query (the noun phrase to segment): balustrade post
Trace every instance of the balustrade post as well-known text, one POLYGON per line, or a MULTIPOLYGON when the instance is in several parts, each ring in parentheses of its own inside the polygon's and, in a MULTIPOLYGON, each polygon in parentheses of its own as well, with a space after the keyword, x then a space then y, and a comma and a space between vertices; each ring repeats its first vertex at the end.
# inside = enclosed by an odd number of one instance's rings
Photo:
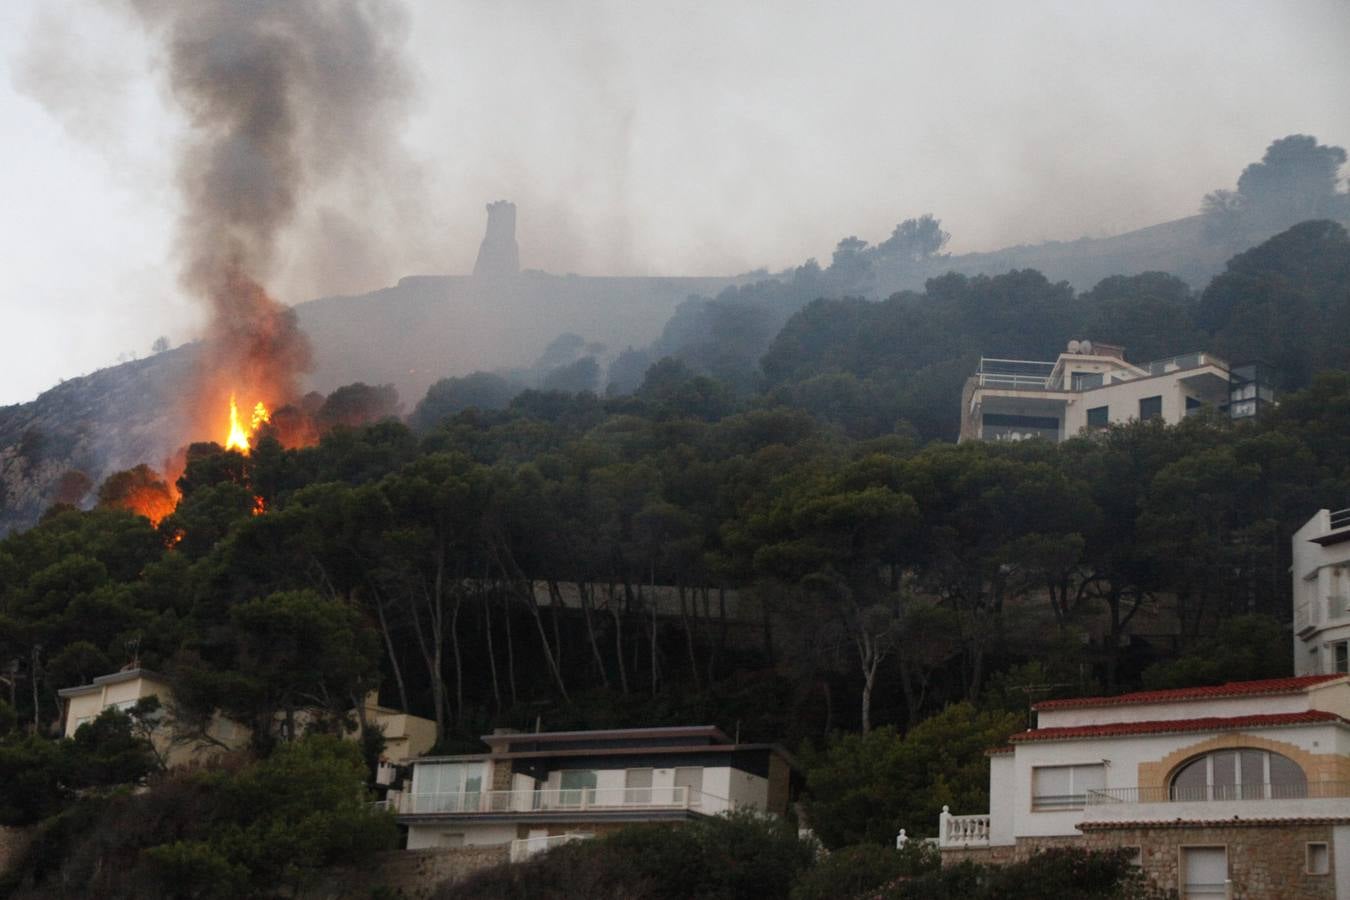
POLYGON ((944 845, 948 843, 950 839, 949 833, 951 816, 948 805, 944 805, 939 816, 939 839, 940 845, 944 845))

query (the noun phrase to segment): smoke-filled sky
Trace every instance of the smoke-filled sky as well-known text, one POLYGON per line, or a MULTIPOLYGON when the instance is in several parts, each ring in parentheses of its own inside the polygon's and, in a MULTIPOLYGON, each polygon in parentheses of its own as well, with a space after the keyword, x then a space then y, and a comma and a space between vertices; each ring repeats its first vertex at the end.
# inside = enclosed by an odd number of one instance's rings
MULTIPOLYGON (((285 302, 379 288, 406 274, 469 272, 491 199, 516 200, 522 262, 526 267, 600 274, 722 274, 825 258, 844 234, 880 241, 900 219, 932 211, 952 234, 952 252, 1119 232, 1195 213, 1204 192, 1226 186, 1278 136, 1308 132, 1324 143, 1350 146, 1350 9, 1344 0, 963 3, 627 2, 385 0, 379 16, 385 39, 404 49, 398 92, 352 142, 384 145, 375 168, 331 173, 317 160, 273 259, 268 283, 285 302)), ((181 287, 179 155, 188 133, 178 99, 169 93, 164 45, 131 10, 146 0, 6 0, 0 6, 0 335, 0 404, 25 401, 56 382, 147 351, 159 334, 177 344, 194 338, 207 319, 204 304, 181 287)))

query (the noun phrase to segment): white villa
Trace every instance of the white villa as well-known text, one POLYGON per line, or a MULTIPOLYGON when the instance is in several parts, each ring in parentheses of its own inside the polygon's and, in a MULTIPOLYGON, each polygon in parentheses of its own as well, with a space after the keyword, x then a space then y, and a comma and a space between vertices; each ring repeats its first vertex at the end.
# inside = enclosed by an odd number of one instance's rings
POLYGON ((1334 673, 1194 688, 1048 701, 1036 705, 1037 727, 1011 737, 1009 746, 991 752, 990 809, 986 814, 940 816, 939 844, 947 861, 968 857, 994 862, 1022 859, 1045 847, 1071 844, 1132 849, 1145 874, 1157 885, 1186 897, 1267 898, 1350 898, 1350 677, 1334 673))
POLYGON ((1141 364, 1127 362, 1122 347, 1097 342, 1073 340, 1055 361, 1041 361, 982 358, 977 372, 968 379, 962 395, 961 440, 1019 440, 1038 436, 1056 442, 1068 439, 1085 429, 1101 428, 1113 423, 1159 418, 1172 425, 1201 408, 1216 408, 1235 418, 1251 417, 1275 399, 1262 368, 1255 364, 1232 366, 1212 354, 1197 352, 1141 364))
POLYGON ((1294 665, 1296 674, 1350 673, 1350 509, 1332 510, 1321 509, 1293 535, 1292 559, 1294 615, 1294 665))
POLYGON ((442 847, 510 847, 510 859, 518 859, 559 842, 589 838, 603 831, 634 822, 677 822, 742 809, 785 815, 801 781, 789 756, 777 745, 736 743, 714 726, 675 727, 543 733, 496 733, 483 737, 490 753, 415 759, 410 789, 389 799, 402 825, 406 825, 408 850, 442 847))

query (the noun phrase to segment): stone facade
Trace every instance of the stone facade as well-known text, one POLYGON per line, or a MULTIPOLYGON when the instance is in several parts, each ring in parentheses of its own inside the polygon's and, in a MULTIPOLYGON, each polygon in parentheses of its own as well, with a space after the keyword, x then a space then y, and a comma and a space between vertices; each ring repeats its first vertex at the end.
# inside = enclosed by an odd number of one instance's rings
POLYGON ((509 847, 503 846, 469 847, 390 851, 378 854, 368 866, 360 871, 331 873, 325 880, 326 884, 314 885, 313 896, 335 900, 367 900, 377 888, 405 900, 426 900, 439 886, 458 882, 477 872, 509 861, 509 847))
POLYGON ((0 826, 0 876, 19 860, 31 843, 36 831, 35 827, 18 827, 0 826))
POLYGON ((977 864, 990 865, 1004 865, 1025 860, 1038 853, 1051 848, 1060 847, 1082 846, 1084 842, 1083 836, 1069 836, 1065 837, 1042 837, 1017 839, 1016 844, 985 847, 953 848, 943 848, 941 852, 942 865, 947 866, 955 865, 968 860, 977 864))
POLYGON ((1182 849, 1189 846, 1222 846, 1227 848, 1228 870, 1233 889, 1230 900, 1332 900, 1336 897, 1334 854, 1328 854, 1328 873, 1316 875, 1307 873, 1307 844, 1320 843, 1333 847, 1331 823, 1269 823, 1221 825, 1156 823, 1131 827, 1108 827, 1085 824, 1083 844, 1092 849, 1139 847, 1142 869, 1149 880, 1163 890, 1180 891, 1182 849))

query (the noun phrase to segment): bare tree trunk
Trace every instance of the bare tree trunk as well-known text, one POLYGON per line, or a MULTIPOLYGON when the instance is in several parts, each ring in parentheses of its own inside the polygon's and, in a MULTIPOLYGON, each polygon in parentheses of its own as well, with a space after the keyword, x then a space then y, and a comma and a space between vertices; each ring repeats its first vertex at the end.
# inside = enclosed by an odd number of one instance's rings
MULTIPOLYGON (((691 674, 695 685, 695 689, 701 691, 702 687, 696 656, 693 633, 686 607, 686 594, 685 587, 682 582, 678 588, 681 617, 685 632, 691 674)), ((695 615, 697 615, 697 608, 695 604, 695 615)))
POLYGON ((563 661, 562 644, 559 628, 559 622, 562 610, 564 606, 560 590, 556 582, 548 579, 547 583, 550 597, 551 621, 554 643, 554 657, 559 670, 563 661))
POLYGON ((371 585, 370 589, 376 610, 381 632, 397 685, 402 711, 406 713, 411 712, 405 683, 400 662, 397 655, 386 613, 385 602, 380 592, 371 585))
POLYGON ((512 617, 512 612, 509 602, 509 591, 504 595, 504 613, 507 644, 508 670, 508 677, 513 707, 519 703, 517 687, 514 647, 512 617))
POLYGON ((593 592, 584 581, 578 580, 576 584, 587 630, 588 640, 593 653, 594 660, 600 675, 603 686, 608 689, 610 685, 605 665, 598 644, 595 632, 592 610, 593 592))
POLYGON ((487 578, 485 573, 481 595, 484 614, 485 634, 494 699, 494 711, 499 714, 502 709, 502 705, 492 628, 491 609, 492 603, 487 591, 487 578))
POLYGON ((451 614, 450 627, 450 633, 455 674, 456 707, 453 713, 453 718, 457 728, 462 724, 464 703, 463 698, 463 679, 461 651, 458 630, 458 620, 462 605, 463 593, 462 588, 457 588, 451 614))
POLYGON ((620 606, 616 601, 614 585, 611 581, 607 591, 607 607, 614 621, 615 627, 615 637, 616 659, 620 678, 621 690, 625 697, 629 692, 629 687, 624 656, 622 620, 620 606))

